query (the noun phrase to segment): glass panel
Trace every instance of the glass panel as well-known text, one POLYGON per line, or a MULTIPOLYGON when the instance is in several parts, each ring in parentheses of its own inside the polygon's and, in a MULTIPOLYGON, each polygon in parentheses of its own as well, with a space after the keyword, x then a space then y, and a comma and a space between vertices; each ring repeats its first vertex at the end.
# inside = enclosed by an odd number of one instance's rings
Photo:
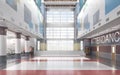
POLYGON ((49 28, 48 26, 46 33, 47 31, 46 35, 47 33, 47 38, 51 38, 52 38, 53 35, 53 38, 60 38, 60 39, 63 38, 70 39, 68 38, 73 39, 74 37, 74 28, 65 28, 67 27, 63 28, 58 28, 60 27, 54 28, 49 28), (51 37, 49 37, 49 36, 50 36, 51 37))
POLYGON ((73 49, 73 40, 48 40, 47 43, 47 47, 48 49, 46 50, 55 50, 60 51, 58 50, 62 51, 60 50, 65 51, 72 51, 73 49))
POLYGON ((56 11, 58 12, 54 11, 48 11, 47 14, 47 22, 52 22, 50 23, 59 22, 74 22, 74 15, 73 11, 63 11, 65 12, 61 11, 56 11), (51 20, 48 18, 53 18, 51 20))
MULTIPOLYGON (((73 50, 73 46, 74 34, 74 27, 62 27, 64 28, 58 27, 52 28, 48 27, 46 30, 46 34, 48 41, 47 39, 47 46, 48 50, 65 50, 65 51, 69 50, 73 50), (51 39, 53 40, 48 40, 50 39, 51 39)), ((74 22, 74 12, 72 11, 67 11, 63 10, 65 11, 61 10, 63 11, 59 10, 57 11, 53 10, 49 10, 51 11, 47 11, 47 22, 52 23, 58 25, 56 24, 61 24, 66 23, 64 24, 69 23, 67 24, 72 23, 74 22)))

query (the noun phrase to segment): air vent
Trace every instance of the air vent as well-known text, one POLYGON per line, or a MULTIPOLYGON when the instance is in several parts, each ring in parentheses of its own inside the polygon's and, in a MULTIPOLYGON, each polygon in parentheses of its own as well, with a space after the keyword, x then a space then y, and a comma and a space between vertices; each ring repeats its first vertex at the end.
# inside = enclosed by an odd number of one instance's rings
POLYGON ((108 19, 107 17, 106 22, 109 21, 109 17, 108 19))
POLYGON ((120 15, 120 11, 118 11, 117 14, 118 17, 120 15))

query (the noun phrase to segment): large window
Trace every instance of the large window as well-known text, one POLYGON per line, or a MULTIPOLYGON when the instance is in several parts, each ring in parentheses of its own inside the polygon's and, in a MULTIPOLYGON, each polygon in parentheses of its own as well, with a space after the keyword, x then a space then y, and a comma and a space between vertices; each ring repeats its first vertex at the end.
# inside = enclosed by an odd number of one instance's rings
POLYGON ((73 46, 74 32, 74 28, 73 27, 65 28, 58 28, 54 27, 56 28, 48 27, 47 30, 47 50, 55 50, 59 51, 57 50, 64 51, 69 51, 73 50, 73 46))
POLYGON ((69 51, 73 50, 73 46, 74 34, 74 24, 73 26, 74 22, 74 12, 70 10, 56 9, 50 9, 52 10, 48 10, 47 13, 47 26, 46 30, 47 44, 47 50, 49 51, 53 50, 60 51, 69 51))
POLYGON ((15 0, 6 0, 6 3, 15 10, 17 11, 17 1, 15 0))
POLYGON ((53 27, 48 27, 47 30, 47 39, 73 39, 74 37, 74 28, 73 27, 65 28, 67 27, 62 28, 64 27, 60 28, 59 27, 55 28, 57 27, 51 28, 53 27))
POLYGON ((89 22, 88 15, 86 15, 84 19, 84 28, 88 30, 89 28, 90 30, 90 23, 89 22))
POLYGON ((74 13, 71 11, 51 11, 47 12, 47 22, 50 23, 57 23, 55 22, 60 23, 65 23, 63 22, 67 23, 65 22, 69 23, 73 23, 74 21, 74 13))
POLYGON ((120 0, 105 0, 105 14, 107 14, 117 7, 118 6, 120 5, 120 0))
POLYGON ((51 51, 55 50, 56 51, 72 51, 73 49, 73 40, 48 40, 47 43, 47 50, 51 51))
POLYGON ((100 11, 99 10, 96 12, 95 13, 93 16, 93 25, 96 25, 99 21, 100 16, 99 18, 100 15, 100 11))

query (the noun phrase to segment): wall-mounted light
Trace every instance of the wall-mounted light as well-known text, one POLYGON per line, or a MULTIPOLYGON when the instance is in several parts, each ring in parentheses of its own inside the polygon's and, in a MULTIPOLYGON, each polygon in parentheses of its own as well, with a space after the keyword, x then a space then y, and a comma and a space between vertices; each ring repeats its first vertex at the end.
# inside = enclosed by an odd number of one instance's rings
POLYGON ((113 47, 112 45, 112 53, 113 53, 117 52, 114 50, 116 50, 114 45, 113 47))
POLYGON ((99 52, 99 46, 97 46, 97 52, 99 52))
POLYGON ((40 50, 40 41, 38 41, 38 50, 40 50))
POLYGON ((83 41, 80 41, 80 45, 82 51, 83 49, 83 41))
POLYGON ((115 67, 116 63, 116 46, 114 45, 110 46, 112 47, 112 63, 113 69, 115 67))

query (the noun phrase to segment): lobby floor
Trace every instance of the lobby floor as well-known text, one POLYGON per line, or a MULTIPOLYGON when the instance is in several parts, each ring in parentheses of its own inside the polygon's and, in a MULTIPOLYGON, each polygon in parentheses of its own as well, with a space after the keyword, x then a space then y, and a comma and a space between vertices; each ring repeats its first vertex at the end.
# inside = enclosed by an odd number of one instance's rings
POLYGON ((9 66, 7 66, 7 68, 3 70, 0 70, 0 75, 120 75, 120 70, 118 70, 112 67, 110 67, 106 65, 99 63, 99 60, 86 58, 87 57, 37 57, 33 58, 29 60, 22 60, 21 63, 15 65, 9 66))

